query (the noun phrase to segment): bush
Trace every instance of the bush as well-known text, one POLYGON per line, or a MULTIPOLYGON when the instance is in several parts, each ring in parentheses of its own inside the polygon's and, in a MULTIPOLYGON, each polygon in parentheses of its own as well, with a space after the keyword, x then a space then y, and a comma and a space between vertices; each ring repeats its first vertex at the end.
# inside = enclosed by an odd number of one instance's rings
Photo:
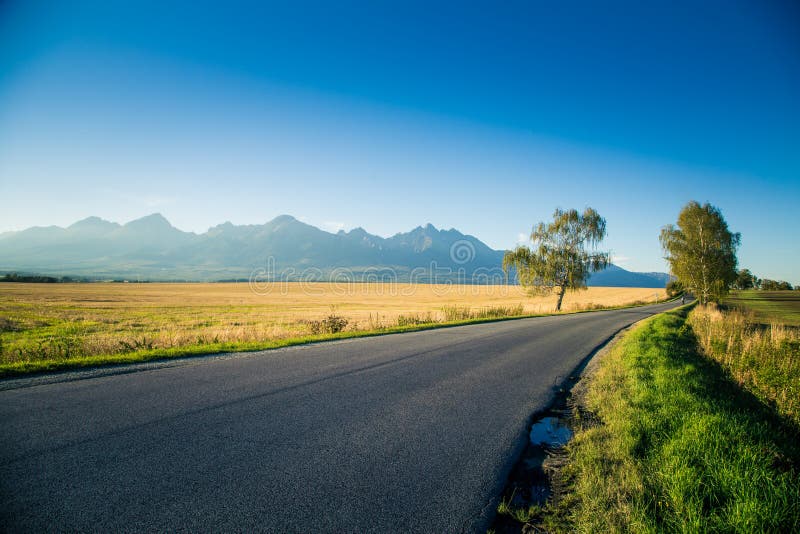
POLYGON ((666 291, 669 298, 672 298, 678 296, 684 292, 684 288, 682 284, 677 280, 672 280, 666 284, 666 291))
POLYGON ((309 322, 309 326, 310 330, 313 335, 326 334, 335 334, 343 331, 349 323, 348 319, 333 312, 321 320, 316 320, 309 322))

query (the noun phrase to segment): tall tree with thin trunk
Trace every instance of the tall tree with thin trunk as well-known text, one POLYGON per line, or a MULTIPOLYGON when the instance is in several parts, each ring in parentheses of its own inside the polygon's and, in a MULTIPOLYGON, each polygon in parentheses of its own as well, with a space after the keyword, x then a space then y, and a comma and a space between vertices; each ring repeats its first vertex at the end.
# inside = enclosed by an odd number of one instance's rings
POLYGON ((507 275, 513 267, 521 284, 535 294, 549 294, 555 292, 558 297, 555 311, 560 311, 565 291, 570 290, 585 289, 587 279, 591 273, 605 268, 609 263, 609 253, 595 250, 606 234, 606 221, 593 208, 586 208, 582 214, 575 210, 556 210, 551 223, 540 222, 533 230, 530 237, 533 247, 519 246, 514 250, 506 253, 503 260, 503 268, 507 275))
POLYGON ((737 262, 736 251, 740 242, 740 234, 730 232, 721 211, 708 203, 701 205, 695 201, 691 201, 681 211, 678 217, 677 225, 668 225, 662 229, 660 237, 661 244, 672 272, 687 290, 691 292, 704 304, 710 301, 717 301, 723 297, 737 278, 737 262))

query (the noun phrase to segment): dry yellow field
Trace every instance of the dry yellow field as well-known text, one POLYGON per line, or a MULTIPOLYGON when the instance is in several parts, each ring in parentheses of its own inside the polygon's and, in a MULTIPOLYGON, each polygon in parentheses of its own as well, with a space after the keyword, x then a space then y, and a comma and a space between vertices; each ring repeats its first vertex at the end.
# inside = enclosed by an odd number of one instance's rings
MULTIPOLYGON (((348 331, 384 329, 398 325, 444 321, 455 318, 465 319, 484 310, 495 316, 553 312, 556 296, 532 297, 516 286, 296 283, 256 285, 246 284, 166 284, 156 283, 30 284, 2 283, 0 287, 0 363, 10 363, 43 359, 62 359, 188 346, 262 342, 311 335, 310 323, 333 313, 346 319, 348 331)), ((591 288, 587 290, 566 294, 563 305, 564 311, 617 306, 666 298, 663 290, 635 288, 591 288)))

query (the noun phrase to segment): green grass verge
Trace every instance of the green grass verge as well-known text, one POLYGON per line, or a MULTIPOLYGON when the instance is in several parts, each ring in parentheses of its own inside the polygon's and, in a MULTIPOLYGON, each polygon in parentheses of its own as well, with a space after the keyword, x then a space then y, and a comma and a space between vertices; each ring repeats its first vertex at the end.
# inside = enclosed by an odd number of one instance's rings
POLYGON ((746 291, 734 291, 722 302, 727 306, 741 308, 752 311, 758 320, 764 323, 774 322, 792 326, 800 326, 800 291, 770 291, 748 290, 746 291))
POLYGON ((563 497, 545 511, 542 527, 555 532, 787 532, 800 530, 800 482, 798 478, 798 436, 769 407, 731 381, 723 368, 699 353, 693 331, 687 323, 687 308, 650 318, 625 336, 601 362, 588 387, 585 404, 602 423, 586 424, 567 447, 568 461, 558 477, 565 490, 563 497))
MULTIPOLYGON (((549 316, 556 314, 525 314, 517 316, 467 319, 463 320, 394 326, 373 330, 346 331, 332 334, 309 335, 257 342, 215 343, 206 343, 167 348, 145 349, 131 351, 131 352, 72 357, 64 359, 47 359, 0 363, 0 378, 18 377, 31 374, 83 369, 104 366, 138 363, 184 357, 210 355, 234 352, 260 351, 319 342, 344 339, 376 336, 475 324, 549 316)), ((652 303, 566 312, 560 315, 564 315, 640 307, 652 303)))

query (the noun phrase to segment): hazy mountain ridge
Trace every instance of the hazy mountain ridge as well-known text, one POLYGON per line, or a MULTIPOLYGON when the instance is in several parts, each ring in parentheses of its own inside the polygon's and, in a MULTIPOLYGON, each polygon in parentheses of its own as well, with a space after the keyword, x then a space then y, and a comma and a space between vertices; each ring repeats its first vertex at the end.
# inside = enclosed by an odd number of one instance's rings
MULTIPOLYGON (((50 226, 0 234, 0 270, 89 277, 101 279, 116 278, 159 280, 201 280, 248 279, 255 271, 261 276, 294 279, 307 276, 324 279, 332 273, 347 273, 355 279, 379 275, 382 279, 402 281, 474 281, 482 274, 481 282, 500 282, 502 277, 501 264, 504 251, 493 250, 474 236, 463 234, 455 229, 441 230, 430 224, 385 238, 371 234, 359 227, 346 232, 330 233, 284 214, 262 225, 235 225, 226 221, 201 234, 181 231, 160 214, 153 214, 122 225, 95 217, 88 217, 65 228, 50 226)), ((664 287, 667 275, 660 273, 633 273, 612 265, 607 271, 593 275, 590 285, 638 287, 664 287)))

